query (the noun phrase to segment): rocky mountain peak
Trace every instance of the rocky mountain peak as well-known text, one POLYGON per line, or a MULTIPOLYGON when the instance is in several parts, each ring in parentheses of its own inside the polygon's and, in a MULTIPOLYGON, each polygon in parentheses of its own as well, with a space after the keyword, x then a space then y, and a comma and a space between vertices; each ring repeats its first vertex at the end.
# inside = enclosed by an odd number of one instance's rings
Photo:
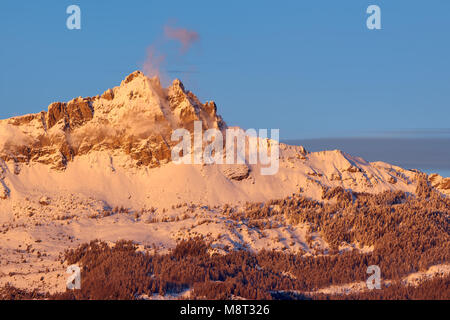
POLYGON ((21 137, 21 139, 11 139, 0 145, 0 160, 22 163, 37 162, 47 164, 56 169, 64 169, 74 157, 96 151, 106 151, 112 154, 125 154, 131 159, 132 165, 153 167, 170 161, 171 131, 182 127, 193 131, 193 121, 202 121, 204 130, 211 128, 222 128, 226 126, 221 117, 217 115, 217 108, 214 102, 201 103, 193 93, 186 90, 182 82, 176 78, 168 88, 163 88, 158 77, 148 78, 140 71, 135 71, 127 76, 119 86, 107 90, 100 95, 93 97, 79 97, 67 102, 54 102, 49 105, 47 111, 4 120, 0 120, 0 129, 11 133, 10 137, 21 137))

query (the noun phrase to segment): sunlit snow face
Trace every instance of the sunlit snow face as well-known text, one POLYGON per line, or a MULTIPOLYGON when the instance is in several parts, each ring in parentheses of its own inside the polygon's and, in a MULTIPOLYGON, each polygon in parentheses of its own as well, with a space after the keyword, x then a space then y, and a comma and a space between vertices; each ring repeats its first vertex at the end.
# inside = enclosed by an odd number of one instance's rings
POLYGON ((267 139, 267 129, 259 129, 259 137, 255 129, 249 129, 245 131, 239 128, 227 128, 225 131, 225 140, 222 132, 218 129, 208 129, 203 133, 201 121, 194 121, 194 136, 192 140, 191 134, 186 128, 180 128, 173 131, 171 138, 172 141, 178 141, 181 139, 180 143, 173 147, 171 152, 172 160, 175 164, 214 164, 223 164, 225 159, 225 164, 245 164, 247 159, 248 164, 261 164, 261 175, 273 175, 277 173, 279 168, 279 129, 271 129, 271 139, 267 139), (224 151, 224 139, 226 142, 224 151), (190 141, 193 141, 193 148, 190 141))

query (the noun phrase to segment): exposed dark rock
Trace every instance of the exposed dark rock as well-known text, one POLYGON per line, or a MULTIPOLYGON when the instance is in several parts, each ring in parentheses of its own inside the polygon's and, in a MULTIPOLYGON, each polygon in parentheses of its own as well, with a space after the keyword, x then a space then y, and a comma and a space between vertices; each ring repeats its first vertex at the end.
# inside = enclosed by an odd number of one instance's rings
POLYGON ((250 174, 250 170, 248 166, 244 164, 237 164, 235 165, 222 165, 224 166, 223 171, 224 175, 229 179, 239 181, 248 178, 249 174, 250 174))

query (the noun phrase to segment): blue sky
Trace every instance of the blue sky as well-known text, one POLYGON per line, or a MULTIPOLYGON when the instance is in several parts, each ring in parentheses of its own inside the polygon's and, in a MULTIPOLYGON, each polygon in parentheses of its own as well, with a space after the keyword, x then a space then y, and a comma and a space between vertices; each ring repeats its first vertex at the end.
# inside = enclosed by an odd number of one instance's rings
POLYGON ((140 1, 6 1, 0 7, 0 118, 42 111, 53 101, 66 101, 78 96, 92 96, 118 84, 129 73, 141 67, 148 46, 158 42, 167 23, 199 32, 200 39, 185 56, 179 56, 176 45, 165 44, 160 50, 167 54, 167 63, 164 67, 170 77, 178 77, 203 100, 215 100, 227 124, 251 128, 280 128, 281 139, 304 139, 325 137, 375 135, 387 132, 449 128, 450 76, 450 0, 408 1, 351 0, 345 1, 140 1), (367 30, 366 25, 366 8, 371 4, 379 5, 382 13, 382 30, 367 30), (66 7, 72 4, 80 5, 82 15, 82 30, 66 29, 66 7), (194 72, 169 72, 178 70, 194 72))

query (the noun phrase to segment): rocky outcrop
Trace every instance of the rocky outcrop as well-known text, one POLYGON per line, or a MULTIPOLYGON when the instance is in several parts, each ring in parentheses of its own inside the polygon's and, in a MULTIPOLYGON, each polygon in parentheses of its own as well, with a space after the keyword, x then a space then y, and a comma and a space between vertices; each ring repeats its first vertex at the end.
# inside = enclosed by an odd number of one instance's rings
POLYGON ((429 175, 429 180, 432 186, 434 187, 441 192, 445 194, 450 195, 450 178, 444 178, 441 176, 437 174, 433 174, 429 175))
POLYGON ((443 180, 439 186, 440 189, 446 190, 450 190, 450 178, 447 178, 443 179, 443 180))
POLYGON ((141 71, 135 71, 123 80, 120 86, 107 90, 100 96, 74 99, 68 102, 55 102, 50 104, 47 111, 4 120, 0 120, 0 126, 16 131, 22 136, 21 143, 17 143, 17 138, 0 145, 0 160, 19 162, 37 162, 50 165, 51 168, 63 170, 75 157, 94 151, 106 150, 112 154, 126 154, 138 166, 156 167, 170 160, 171 146, 177 143, 171 141, 171 134, 174 129, 183 128, 193 131, 193 121, 202 121, 204 131, 210 128, 224 129, 226 125, 218 114, 215 102, 201 103, 193 93, 185 89, 181 81, 176 79, 169 88, 162 88, 158 78, 147 78, 141 71))
POLYGON ((202 104, 192 92, 186 90, 180 80, 176 79, 168 89, 168 93, 167 95, 171 111, 173 112, 180 124, 181 123, 190 130, 193 129, 193 122, 199 120, 203 122, 204 127, 210 128, 223 129, 225 124, 221 117, 217 115, 217 105, 212 101, 202 104))
POLYGON ((62 120, 64 121, 64 127, 74 128, 81 125, 87 121, 91 120, 93 117, 93 112, 92 101, 93 100, 89 99, 78 98, 73 100, 68 103, 57 102, 53 103, 48 107, 48 111, 46 115, 46 128, 49 129, 53 127, 57 123, 62 120))
POLYGON ((106 90, 102 95, 101 98, 107 100, 113 100, 114 96, 113 90, 111 89, 106 90))
POLYGON ((10 193, 9 189, 5 184, 3 180, 0 180, 0 199, 2 199, 3 200, 8 198, 10 193))
POLYGON ((240 181, 249 177, 250 171, 249 167, 245 164, 235 164, 233 165, 223 165, 223 170, 222 168, 223 173, 228 179, 233 180, 240 181))

